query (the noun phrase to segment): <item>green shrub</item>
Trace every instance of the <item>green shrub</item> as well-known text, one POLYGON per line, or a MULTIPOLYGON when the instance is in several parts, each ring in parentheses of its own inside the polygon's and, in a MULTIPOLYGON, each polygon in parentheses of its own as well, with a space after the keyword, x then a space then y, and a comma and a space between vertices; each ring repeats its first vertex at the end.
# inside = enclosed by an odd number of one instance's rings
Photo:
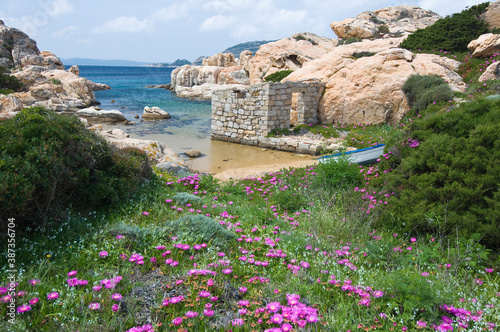
POLYGON ((8 89, 3 91, 7 92, 7 90, 19 91, 22 88, 23 84, 14 76, 12 76, 8 74, 6 74, 6 68, 1 66, 0 67, 0 89, 8 89))
POLYGON ((314 40, 310 38, 306 38, 304 35, 300 34, 297 34, 293 36, 293 40, 294 39, 297 41, 304 40, 309 42, 314 45, 318 45, 318 43, 314 41, 314 40))
POLYGON ((424 29, 420 29, 407 37, 400 45, 400 47, 412 50, 420 50, 424 51, 439 50, 444 50, 456 52, 463 52, 467 51, 467 46, 472 40, 476 39, 481 35, 488 32, 487 23, 478 17, 488 8, 489 2, 472 6, 472 7, 459 13, 454 14, 438 20, 432 25, 424 29))
POLYGON ((343 156, 336 161, 331 161, 323 163, 320 163, 316 166, 315 171, 316 175, 314 179, 316 187, 328 188, 332 190, 345 189, 361 185, 363 180, 363 178, 358 169, 356 164, 351 163, 346 156, 343 156))
POLYGON ((279 82, 283 79, 289 75, 294 71, 292 70, 282 70, 269 75, 264 78, 265 81, 268 82, 279 82))
POLYGON ((49 219, 56 218, 60 212, 69 207, 84 210, 100 208, 116 202, 136 188, 141 177, 149 177, 151 172, 146 155, 142 152, 135 149, 121 150, 110 148, 104 140, 96 134, 85 129, 83 125, 77 118, 59 115, 42 107, 24 109, 14 118, 0 123, 0 198, 0 214, 3 228, 6 217, 16 218, 18 228, 35 224, 43 224, 49 219))
POLYGON ((377 30, 377 33, 382 35, 389 34, 390 32, 389 28, 388 26, 384 24, 384 25, 379 26, 377 30))
POLYGON ((385 215, 380 221, 394 227, 402 227, 407 231, 449 234, 456 232, 465 237, 478 232, 483 236, 481 243, 491 248, 500 249, 500 231, 498 221, 500 217, 500 174, 498 164, 500 157, 500 101, 488 101, 483 99, 474 102, 464 103, 448 112, 441 112, 422 120, 412 122, 409 128, 409 137, 421 142, 417 149, 397 143, 392 150, 392 164, 384 166, 385 161, 379 166, 383 168, 398 168, 383 177, 389 190, 396 192, 398 198, 390 199, 385 215), (429 215, 439 216, 431 219, 429 215))
POLYGON ((213 219, 203 215, 189 215, 180 218, 168 224, 168 226, 173 228, 173 232, 182 240, 188 240, 194 243, 210 243, 214 246, 217 246, 223 248, 229 245, 230 241, 237 237, 232 233, 213 219))
POLYGON ((360 42, 364 39, 363 38, 357 37, 351 37, 353 38, 339 39, 338 41, 338 45, 346 45, 358 42, 360 42))
POLYGON ((183 205, 185 205, 189 203, 201 203, 201 198, 195 195, 184 192, 179 192, 181 193, 177 193, 173 198, 175 200, 180 204, 183 205))
POLYGON ((61 85, 63 83, 58 79, 51 79, 51 81, 52 83, 57 85, 61 85))
POLYGON ((406 96, 407 96, 410 107, 415 111, 421 111, 434 102, 445 101, 451 100, 454 96, 452 91, 444 79, 435 75, 427 76, 411 75, 405 83, 402 89, 406 96))

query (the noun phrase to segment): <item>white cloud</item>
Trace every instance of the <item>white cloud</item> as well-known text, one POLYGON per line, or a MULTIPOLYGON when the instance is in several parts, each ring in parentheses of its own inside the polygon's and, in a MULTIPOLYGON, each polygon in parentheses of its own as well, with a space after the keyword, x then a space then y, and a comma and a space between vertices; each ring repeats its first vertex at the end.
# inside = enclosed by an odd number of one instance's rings
POLYGON ((165 22, 184 17, 186 17, 188 13, 188 7, 185 2, 181 4, 174 4, 166 8, 163 8, 156 11, 152 14, 153 19, 165 22))
POLYGON ((428 0, 420 0, 417 5, 422 8, 431 10, 438 13, 443 16, 449 15, 460 12, 468 7, 485 2, 481 0, 456 0, 452 1, 428 0))
POLYGON ((28 35, 32 38, 38 35, 41 29, 47 25, 50 19, 45 15, 40 15, 32 16, 26 15, 18 18, 10 17, 5 17, 4 20, 5 25, 16 28, 22 31, 28 35))
POLYGON ((252 1, 240 0, 216 0, 206 3, 203 7, 204 9, 214 11, 218 13, 225 13, 232 12, 236 10, 239 10, 253 6, 252 1))
POLYGON ((254 38, 254 36, 257 36, 258 30, 254 25, 246 24, 237 25, 234 29, 230 34, 233 37, 239 40, 254 38))
POLYGON ((151 26, 152 22, 147 19, 141 20, 133 16, 123 16, 107 21, 103 25, 98 27, 93 30, 94 33, 106 33, 110 32, 115 33, 131 33, 147 31, 151 26))
POLYGON ((232 16, 220 15, 216 15, 206 19, 200 26, 200 30, 203 31, 210 31, 221 30, 231 26, 236 20, 236 17, 232 16))
POLYGON ((44 12, 45 11, 49 16, 54 17, 61 16, 66 14, 71 13, 74 11, 72 3, 71 3, 67 0, 48 0, 50 1, 44 0, 46 1, 39 1, 38 3, 44 12))
POLYGON ((56 38, 62 38, 68 36, 72 36, 78 29, 78 27, 74 26, 67 26, 53 33, 52 36, 56 38))

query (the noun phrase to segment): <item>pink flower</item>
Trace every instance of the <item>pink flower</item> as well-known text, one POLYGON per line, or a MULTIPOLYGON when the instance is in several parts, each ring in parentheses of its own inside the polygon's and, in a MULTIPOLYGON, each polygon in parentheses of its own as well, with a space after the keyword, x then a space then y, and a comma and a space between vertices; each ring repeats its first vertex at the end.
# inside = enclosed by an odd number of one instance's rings
POLYGON ((490 268, 486 268, 485 271, 485 272, 490 273, 494 272, 492 271, 494 270, 490 268))
POLYGON ((427 327, 427 326, 426 322, 422 321, 417 321, 416 325, 418 329, 419 327, 419 329, 422 328, 427 327))
POLYGON ((99 310, 101 305, 98 303, 92 303, 89 305, 89 309, 94 310, 99 310))
POLYGON ((97 291, 101 290, 102 286, 98 285, 94 286, 93 285, 93 290, 97 292, 97 291))
POLYGON ((111 308, 113 312, 117 312, 119 309, 119 305, 117 304, 113 304, 111 308))
POLYGON ((204 309, 203 314, 208 317, 210 317, 214 315, 214 311, 209 309, 204 309))
POLYGON ((198 295, 201 297, 210 297, 210 295, 211 295, 209 291, 203 290, 201 291, 200 291, 198 295))
MULTIPOLYGON (((68 277, 72 277, 76 275, 77 273, 77 271, 71 271, 67 273, 68 277)), ((31 280, 30 283, 31 285, 31 280)))
POLYGON ((17 308, 17 312, 19 313, 23 313, 28 311, 31 310, 31 306, 26 304, 25 304, 21 305, 21 306, 17 308))
POLYGON ((414 237, 413 237, 409 240, 413 243, 416 242, 417 239, 414 237))
POLYGON ((240 292, 245 293, 247 290, 247 288, 245 287, 240 287, 239 290, 240 292))
POLYGON ((49 300, 53 300, 58 298, 59 297, 59 293, 57 292, 51 292, 53 293, 49 293, 47 296, 48 301, 49 300))
POLYGON ((190 318, 194 318, 194 317, 198 316, 198 312, 190 311, 188 311, 185 313, 186 317, 190 318))
POLYGON ((283 318, 282 315, 278 314, 274 314, 271 318, 270 321, 276 324, 281 324, 283 322, 283 318))
POLYGON ((112 298, 113 299, 118 301, 122 299, 122 295, 120 293, 116 293, 111 296, 112 298))
POLYGON ((175 325, 180 325, 182 323, 183 319, 182 317, 177 317, 173 319, 172 322, 175 325))
POLYGON ((281 330, 284 332, 288 332, 292 330, 293 328, 291 324, 287 323, 286 323, 282 325, 281 326, 281 330))
POLYGON ((209 279, 207 282, 207 286, 209 286, 209 287, 214 285, 214 283, 213 279, 209 279))
POLYGON ((281 304, 278 302, 272 302, 268 304, 266 308, 271 312, 278 312, 281 308, 281 304))
POLYGON ((145 216, 148 216, 150 214, 146 211, 145 210, 142 214, 145 216))
POLYGON ((100 257, 107 257, 108 256, 108 252, 106 251, 101 251, 99 254, 100 257))
POLYGON ((28 302, 32 305, 36 304, 37 302, 38 304, 39 298, 34 298, 32 299, 28 302))

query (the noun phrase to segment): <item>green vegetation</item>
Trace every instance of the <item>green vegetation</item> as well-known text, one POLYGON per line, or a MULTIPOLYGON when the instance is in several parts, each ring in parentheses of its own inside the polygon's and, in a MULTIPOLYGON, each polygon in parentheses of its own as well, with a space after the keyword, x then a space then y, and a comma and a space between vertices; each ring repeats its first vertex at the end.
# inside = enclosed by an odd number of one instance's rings
POLYGON ((352 54, 352 58, 353 57, 356 59, 358 59, 362 57, 370 57, 376 54, 375 52, 361 51, 363 52, 356 52, 352 54))
POLYGON ((279 82, 283 79, 289 75, 294 71, 292 70, 282 70, 266 76, 265 75, 264 80, 267 82, 279 82))
POLYGON ((318 43, 314 41, 314 40, 310 38, 306 38, 304 35, 300 34, 295 34, 294 36, 293 34, 293 39, 295 39, 297 41, 304 40, 309 42, 313 45, 318 45, 318 43))
POLYGON ((105 141, 92 132, 85 129, 82 123, 75 118, 62 116, 41 108, 32 108, 24 110, 14 118, 0 123, 0 175, 2 179, 0 186, 0 214, 2 218, 1 228, 5 230, 7 217, 16 218, 18 229, 39 224, 44 225, 48 219, 65 218, 61 214, 69 205, 78 210, 86 210, 106 207, 116 202, 136 189, 140 179, 149 177, 150 169, 144 154, 138 150, 115 150, 109 147, 105 141))
POLYGON ((427 76, 415 75, 411 75, 405 83, 402 89, 408 100, 410 107, 417 112, 423 110, 430 104, 445 101, 450 101, 453 97, 453 93, 444 79, 436 75, 427 76))
POLYGON ((340 39, 338 40, 338 44, 336 45, 346 45, 358 42, 361 42, 363 39, 359 37, 350 37, 352 38, 348 38, 340 39))
POLYGON ((411 50, 420 50, 424 51, 439 50, 445 50, 455 52, 466 52, 468 43, 477 38, 482 34, 487 33, 488 29, 487 25, 484 21, 479 19, 480 14, 484 13, 490 3, 486 2, 481 4, 473 6, 463 11, 441 19, 437 21, 432 25, 423 29, 418 30, 406 38, 399 46, 411 50))
POLYGON ((62 84, 60 80, 58 79, 52 79, 50 80, 53 84, 60 85, 62 84))
POLYGON ((6 73, 6 68, 1 66, 0 67, 0 90, 2 94, 6 94, 10 93, 14 91, 18 91, 22 88, 23 84, 14 76, 12 76, 6 73))
POLYGON ((474 233, 482 234, 481 242, 491 248, 500 249, 500 231, 497 224, 500 219, 500 193, 498 185, 500 178, 498 163, 500 159, 500 102, 481 100, 462 104, 445 112, 440 112, 411 123, 407 130, 407 136, 394 146, 391 157, 382 164, 385 169, 397 169, 388 174, 384 181, 388 191, 397 190, 397 198, 392 200, 381 223, 400 224, 404 230, 413 232, 455 234, 468 238, 474 233))

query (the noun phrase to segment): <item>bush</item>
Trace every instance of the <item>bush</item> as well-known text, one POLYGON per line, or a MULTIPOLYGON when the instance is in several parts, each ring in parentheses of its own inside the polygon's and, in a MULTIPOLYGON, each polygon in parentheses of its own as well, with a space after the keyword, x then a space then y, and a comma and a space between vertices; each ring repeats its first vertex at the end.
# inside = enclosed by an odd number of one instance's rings
POLYGON ((472 40, 476 39, 481 35, 488 32, 487 23, 478 17, 485 12, 489 4, 486 2, 472 7, 459 13, 454 14, 438 20, 432 25, 424 29, 420 29, 407 37, 400 45, 400 47, 411 50, 420 50, 424 51, 441 50, 445 50, 455 52, 467 52, 467 46, 472 40))
POLYGON ((402 227, 407 231, 446 234, 457 232, 464 237, 479 232, 483 237, 481 243, 491 248, 500 249, 500 230, 498 222, 500 218, 500 173, 498 165, 500 158, 500 101, 488 101, 483 99, 469 103, 464 103, 449 112, 443 112, 419 121, 413 121, 410 127, 409 136, 421 142, 417 149, 402 146, 400 141, 393 150, 393 154, 402 158, 396 161, 396 169, 383 177, 390 191, 396 191, 397 197, 389 201, 388 208, 381 221, 391 227, 402 227))
POLYGON ((427 76, 411 75, 405 83, 402 89, 406 96, 407 96, 410 107, 415 111, 421 111, 434 102, 445 101, 451 100, 454 96, 452 91, 444 79, 435 75, 427 76))
POLYGON ((151 172, 146 155, 137 149, 119 150, 110 148, 104 139, 85 129, 83 125, 77 118, 59 115, 41 107, 25 109, 14 118, 0 123, 0 199, 0 220, 4 223, 7 218, 16 218, 17 224, 21 229, 25 226, 43 224, 49 219, 56 218, 60 212, 69 207, 81 210, 96 209, 114 203, 134 190, 142 177, 149 177, 151 172))
POLYGON ((0 67, 0 89, 4 89, 5 93, 7 89, 8 90, 18 91, 22 88, 23 84, 14 76, 12 76, 8 74, 6 74, 6 68, 1 66, 0 67))
POLYGON ((222 248, 226 247, 236 236, 213 219, 203 215, 190 215, 178 219, 170 223, 168 226, 173 228, 174 233, 182 240, 188 240, 194 243, 211 243, 211 245, 222 248))
POLYGON ((352 38, 340 39, 338 41, 338 45, 346 45, 358 42, 360 42, 364 39, 363 38, 357 37, 350 37, 352 38))
POLYGON ((361 52, 356 52, 352 54, 352 58, 353 57, 357 59, 358 59, 362 57, 370 57, 376 54, 377 53, 372 52, 364 51, 361 52))
POLYGON ((292 70, 282 70, 269 75, 264 78, 265 81, 268 82, 279 82, 283 79, 289 75, 294 71, 292 70))
POLYGON ((202 202, 201 198, 195 195, 184 192, 179 192, 181 193, 177 193, 173 198, 175 200, 180 204, 183 205, 185 205, 189 203, 194 204, 192 203, 198 204, 202 202))
POLYGON ((345 189, 357 186, 362 184, 363 177, 359 171, 356 164, 351 163, 347 157, 343 156, 336 161, 331 161, 318 164, 315 169, 316 176, 315 177, 315 186, 321 188, 325 188, 333 190, 345 189))

